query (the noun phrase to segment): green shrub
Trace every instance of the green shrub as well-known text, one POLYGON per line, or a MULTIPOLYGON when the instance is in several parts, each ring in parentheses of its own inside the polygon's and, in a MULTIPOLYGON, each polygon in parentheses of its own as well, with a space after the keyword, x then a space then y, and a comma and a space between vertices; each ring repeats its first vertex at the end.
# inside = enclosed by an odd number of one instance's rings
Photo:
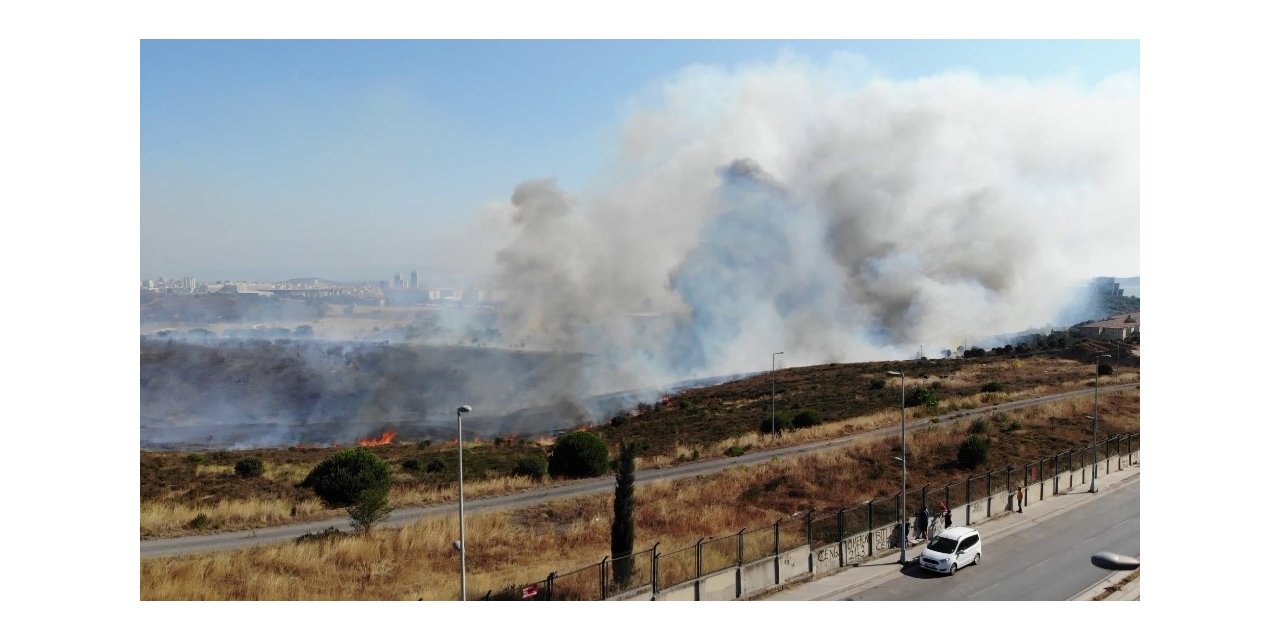
MULTIPOLYGON (((789 412, 779 411, 776 415, 776 430, 781 431, 792 427, 792 417, 789 412)), ((774 422, 772 415, 763 417, 760 424, 760 431, 763 433, 772 433, 774 422)))
POLYGON ((518 460, 514 467, 514 475, 519 476, 525 476, 536 479, 540 479, 546 477, 549 471, 548 461, 545 455, 538 453, 538 454, 526 456, 518 460))
POLYGON ((988 382, 981 385, 981 392, 1000 392, 1003 388, 1003 384, 999 382, 988 382))
POLYGON ((234 466, 234 470, 237 476, 244 478, 248 478, 262 476, 264 469, 264 465, 262 460, 256 457, 250 457, 238 460, 234 466))
POLYGON ((961 444, 957 453, 957 462, 962 468, 971 469, 986 463, 990 447, 990 440, 971 433, 961 444))
POLYGON ((813 409, 805 409, 796 414, 791 421, 791 426, 795 428, 804 428, 814 426, 821 424, 823 420, 820 413, 813 409))
POLYGON ((400 463, 402 468, 406 471, 415 472, 423 470, 425 467, 424 463, 419 458, 410 458, 404 460, 400 463))
POLYGON ((603 439, 595 433, 584 431, 577 431, 562 436, 556 440, 551 453, 549 463, 549 471, 551 475, 575 478, 582 478, 599 476, 607 472, 610 465, 608 448, 603 439))
POLYGON ((886 388, 886 381, 881 378, 871 379, 869 386, 870 390, 880 390, 886 388))
POLYGON ((1098 371, 1099 375, 1113 375, 1113 368, 1111 364, 1106 363, 1102 363, 1098 365, 1098 371))
POLYGON ((205 462, 206 458, 202 454, 196 453, 190 453, 184 458, 188 463, 197 464, 197 465, 205 462))
POLYGON ((938 405, 938 400, 936 395, 933 390, 925 387, 916 386, 911 388, 906 392, 905 405, 909 407, 920 406, 924 406, 930 408, 936 408, 938 405))
POLYGON ((930 383, 930 388, 935 390, 939 390, 943 387, 943 383, 939 380, 930 383))
POLYGON ((430 447, 433 442, 429 439, 425 439, 418 442, 417 446, 421 449, 425 449, 430 447))
POLYGON ((751 445, 743 446, 735 444, 724 451, 725 455, 728 457, 738 457, 744 455, 751 447, 751 445))
POLYGON ((189 528, 196 529, 202 529, 207 527, 211 524, 211 520, 205 513, 201 512, 196 515, 187 525, 189 528))
POLYGON ((438 458, 433 458, 426 464, 426 471, 430 473, 436 473, 445 471, 446 465, 442 459, 438 458))
POLYGON ((299 486, 311 489, 330 508, 354 506, 359 502, 363 493, 371 489, 388 490, 390 485, 390 465, 367 448, 353 448, 339 451, 323 461, 312 470, 299 486))
POLYGON ((969 431, 970 434, 981 434, 986 432, 988 427, 988 422, 984 419, 977 419, 971 425, 969 431))
POLYGON ((319 542, 323 542, 341 538, 347 535, 337 528, 331 526, 319 532, 306 533, 294 539, 296 543, 319 542))

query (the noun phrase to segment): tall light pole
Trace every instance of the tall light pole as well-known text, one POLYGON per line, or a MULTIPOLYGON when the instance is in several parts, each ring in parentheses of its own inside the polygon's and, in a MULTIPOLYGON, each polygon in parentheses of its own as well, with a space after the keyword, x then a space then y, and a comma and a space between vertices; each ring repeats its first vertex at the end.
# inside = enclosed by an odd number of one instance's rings
POLYGON ((462 414, 471 412, 471 405, 464 405, 457 408, 458 430, 459 488, 459 534, 458 548, 460 555, 460 599, 466 602, 465 551, 465 530, 464 507, 463 478, 463 445, 462 414))
POLYGON ((1102 358, 1110 358, 1111 356, 1107 354, 1101 354, 1097 356, 1095 364, 1095 410, 1093 416, 1092 441, 1093 441, 1093 458, 1091 479, 1089 492, 1093 493, 1097 492, 1096 484, 1097 466, 1096 438, 1097 434, 1098 418, 1098 392, 1100 372, 1100 362, 1102 358))
POLYGON ((771 434, 776 438, 776 402, 775 398, 776 390, 776 356, 784 354, 784 352, 776 352, 772 354, 771 381, 771 434))
POLYGON ((887 375, 901 377, 902 393, 902 417, 901 444, 902 454, 901 458, 902 466, 902 490, 900 496, 900 546, 901 550, 900 557, 900 564, 907 564, 907 558, 906 548, 907 528, 906 494, 907 488, 907 464, 906 460, 907 450, 905 431, 905 373, 888 370, 887 375))

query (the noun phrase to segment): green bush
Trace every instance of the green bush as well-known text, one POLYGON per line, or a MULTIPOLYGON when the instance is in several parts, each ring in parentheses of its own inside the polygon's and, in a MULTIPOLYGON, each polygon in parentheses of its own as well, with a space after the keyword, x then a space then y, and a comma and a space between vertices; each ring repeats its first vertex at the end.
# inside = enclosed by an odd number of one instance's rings
POLYGON ((208 527, 211 522, 210 518, 205 513, 201 512, 196 515, 187 525, 189 528, 196 529, 202 529, 208 527))
POLYGON ((433 458, 426 464, 426 471, 430 473, 436 473, 445 471, 446 465, 442 459, 438 458, 433 458))
POLYGON ((813 409, 806 409, 801 411, 792 418, 791 423, 792 427, 797 428, 804 428, 814 426, 821 424, 823 420, 820 413, 813 409))
POLYGON ((608 448, 603 439, 595 433, 584 431, 577 431, 562 436, 555 441, 549 460, 549 471, 551 475, 575 478, 582 478, 599 476, 607 472, 610 466, 608 448))
POLYGON ((742 446, 736 444, 727 448, 724 452, 727 457, 738 457, 743 455, 751 449, 751 445, 742 446))
POLYGON ((1102 363, 1098 365, 1098 371, 1099 375, 1113 375, 1113 368, 1111 364, 1106 363, 1102 363))
POLYGON ((196 453, 190 453, 184 458, 188 463, 197 464, 197 465, 205 462, 205 458, 202 454, 196 453))
POLYGON ((390 490, 390 465, 367 448, 353 448, 339 451, 323 461, 312 470, 299 486, 311 489, 330 508, 353 506, 360 502, 363 493, 372 489, 390 490))
POLYGON ((930 383, 930 388, 936 390, 942 389, 943 385, 942 381, 938 380, 930 383))
POLYGON ((905 405, 909 407, 920 406, 924 406, 930 408, 936 408, 938 405, 938 400, 936 395, 933 390, 925 387, 916 386, 909 389, 906 394, 905 401, 905 405))
POLYGON ((538 453, 538 454, 526 456, 517 461, 514 468, 514 475, 530 477, 536 479, 540 479, 546 477, 549 471, 548 461, 545 455, 538 453))
POLYGON ((410 458, 404 460, 400 463, 402 468, 406 471, 414 472, 423 470, 425 467, 424 463, 419 458, 410 458))
POLYGON ((981 392, 1000 392, 1003 388, 1003 384, 999 382, 988 382, 981 385, 981 392))
POLYGON ((417 446, 421 449, 425 449, 430 447, 433 442, 429 439, 425 439, 418 442, 417 446))
POLYGON ((971 425, 969 431, 970 434, 981 434, 987 431, 988 423, 986 419, 977 419, 971 425))
POLYGON ((972 469, 986 463, 990 447, 989 439, 975 435, 970 435, 961 443, 957 455, 958 464, 963 468, 972 469))
POLYGON ((262 476, 264 469, 264 465, 261 459, 254 457, 239 459, 234 466, 234 470, 237 476, 244 478, 248 478, 262 476))
POLYGON ((347 535, 336 527, 331 526, 319 532, 306 533, 294 539, 296 543, 321 542, 342 538, 347 535))
POLYGON ((886 388, 886 380, 881 378, 877 378, 870 381, 869 388, 872 390, 880 390, 886 388))
MULTIPOLYGON (((776 415, 776 430, 781 431, 792 427, 792 417, 789 412, 779 411, 776 415)), ((771 433, 773 430, 773 420, 772 416, 767 415, 762 420, 760 424, 760 431, 763 433, 771 433)))

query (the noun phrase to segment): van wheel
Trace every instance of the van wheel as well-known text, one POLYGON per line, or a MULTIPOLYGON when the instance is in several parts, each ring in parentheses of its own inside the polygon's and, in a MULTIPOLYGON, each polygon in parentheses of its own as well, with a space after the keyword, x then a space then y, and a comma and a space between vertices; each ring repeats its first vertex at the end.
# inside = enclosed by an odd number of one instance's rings
POLYGON ((956 564, 952 563, 950 566, 948 575, 950 576, 954 576, 956 571, 956 564))
POLYGON ((976 554, 972 564, 976 565, 980 563, 981 558, 981 554, 979 553, 977 554, 976 554))

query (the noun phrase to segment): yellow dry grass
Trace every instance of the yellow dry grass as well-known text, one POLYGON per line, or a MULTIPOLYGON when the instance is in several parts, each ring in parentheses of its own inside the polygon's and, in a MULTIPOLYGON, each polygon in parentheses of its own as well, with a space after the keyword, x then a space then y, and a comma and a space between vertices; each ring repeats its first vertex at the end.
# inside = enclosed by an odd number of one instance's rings
POLYGON ((155 536, 183 529, 198 515, 204 513, 208 519, 207 529, 243 529, 279 525, 314 516, 329 513, 319 501, 311 498, 297 502, 279 499, 248 498, 232 500, 225 499, 209 505, 193 505, 171 501, 146 502, 141 505, 140 528, 143 536, 155 536))
MULTIPOLYGON (((383 530, 321 542, 289 543, 227 552, 141 561, 141 597, 145 600, 332 600, 447 600, 457 598, 457 555, 451 546, 458 529, 456 516, 431 516, 394 530, 383 530)), ((688 479, 660 481, 636 489, 636 550, 646 549, 661 540, 660 578, 665 586, 691 576, 692 553, 681 551, 701 538, 723 538, 745 528, 746 561, 771 554, 773 522, 813 505, 818 496, 830 504, 853 504, 895 491, 897 477, 867 479, 858 468, 863 461, 888 457, 887 444, 878 442, 834 449, 688 479), (744 499, 746 493, 769 483, 778 487, 767 506, 744 499)), ((552 571, 565 572, 597 563, 609 553, 612 495, 599 494, 510 511, 470 514, 467 518, 468 585, 471 596, 543 579, 552 571)), ((1055 419, 1076 420, 1093 409, 1092 399, 1075 398, 1009 412, 1000 420, 1039 423, 1055 419)), ((1108 420, 1117 427, 1136 429, 1140 393, 1137 389, 1108 395, 1108 420)), ((965 432, 963 425, 927 429, 909 437, 914 451, 952 444, 965 432)), ((596 598, 598 575, 591 569, 557 584, 596 598)), ((710 542, 704 562, 725 563, 727 554, 736 552, 731 541, 710 542)), ((796 545, 804 534, 801 528, 783 526, 783 549, 796 545)))

